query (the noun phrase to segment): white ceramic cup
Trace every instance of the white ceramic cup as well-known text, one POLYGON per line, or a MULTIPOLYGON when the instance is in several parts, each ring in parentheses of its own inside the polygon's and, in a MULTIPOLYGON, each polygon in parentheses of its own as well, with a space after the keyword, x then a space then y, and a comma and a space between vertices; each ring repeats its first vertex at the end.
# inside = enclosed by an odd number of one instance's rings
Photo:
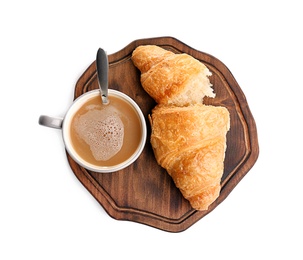
POLYGON ((142 133, 140 142, 137 148, 133 154, 123 162, 116 165, 110 166, 99 166, 89 163, 79 156, 73 147, 71 141, 70 132, 71 122, 75 114, 87 101, 87 100, 99 95, 101 90, 97 89, 85 93, 77 98, 72 104, 68 110, 64 118, 52 117, 44 115, 41 115, 39 119, 39 124, 45 126, 60 129, 62 129, 63 140, 67 151, 69 154, 78 164, 87 169, 96 172, 114 172, 125 168, 131 164, 139 157, 143 150, 145 145, 147 133, 146 124, 144 116, 140 108, 135 101, 125 94, 119 91, 111 89, 108 90, 109 100, 112 95, 127 102, 130 106, 134 108, 137 113, 140 120, 142 133))

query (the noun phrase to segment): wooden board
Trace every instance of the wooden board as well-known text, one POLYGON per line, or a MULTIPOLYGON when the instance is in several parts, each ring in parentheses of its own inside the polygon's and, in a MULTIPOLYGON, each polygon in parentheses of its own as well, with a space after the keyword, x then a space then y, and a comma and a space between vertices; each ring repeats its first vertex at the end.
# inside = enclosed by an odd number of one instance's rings
MULTIPOLYGON (((259 152, 256 126, 244 95, 232 74, 222 62, 210 55, 194 49, 171 37, 163 37, 159 38, 143 39, 134 41, 116 53, 109 55, 109 87, 123 92, 133 98, 138 104, 144 113, 148 128, 147 142, 142 154, 135 163, 123 170, 112 173, 97 173, 89 171, 81 167, 67 154, 68 160, 75 175, 89 192, 93 195, 111 217, 118 220, 128 220, 148 225, 165 231, 174 232, 184 231, 213 210, 224 200, 256 162, 259 152), (138 45, 154 44, 176 53, 188 53, 205 64, 213 74, 210 78, 217 98, 204 98, 204 104, 219 105, 227 107, 230 112, 231 120, 231 128, 227 135, 227 147, 225 161, 225 168, 221 184, 222 188, 220 195, 207 211, 197 211, 191 208, 190 204, 182 196, 180 192, 175 186, 171 178, 164 169, 157 165, 149 140, 150 136, 150 127, 147 116, 156 104, 143 89, 140 83, 140 72, 133 64, 130 58, 133 51, 138 45)), ((98 88, 95 60, 83 74, 78 81, 75 88, 75 98, 88 91, 98 88)))

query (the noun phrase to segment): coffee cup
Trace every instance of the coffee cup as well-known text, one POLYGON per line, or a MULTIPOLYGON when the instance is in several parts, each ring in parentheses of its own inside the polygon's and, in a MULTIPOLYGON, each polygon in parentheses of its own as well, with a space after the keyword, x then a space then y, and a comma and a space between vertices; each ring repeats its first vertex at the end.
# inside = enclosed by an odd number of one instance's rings
POLYGON ((147 133, 145 118, 140 108, 135 101, 125 94, 117 90, 109 89, 108 94, 109 104, 102 104, 100 90, 96 89, 85 93, 74 100, 74 101, 63 118, 53 117, 41 115, 39 119, 39 124, 45 126, 60 129, 62 129, 62 135, 66 150, 73 160, 83 167, 91 171, 103 173, 119 171, 125 168, 134 162, 139 157, 143 150, 145 145, 147 133))

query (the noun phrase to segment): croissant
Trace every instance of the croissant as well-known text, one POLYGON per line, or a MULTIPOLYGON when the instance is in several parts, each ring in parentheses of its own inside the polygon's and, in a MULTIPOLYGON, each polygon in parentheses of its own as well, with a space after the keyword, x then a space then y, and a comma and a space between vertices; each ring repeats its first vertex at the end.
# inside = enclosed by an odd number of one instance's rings
POLYGON ((141 71, 141 83, 146 92, 159 104, 170 104, 178 106, 181 106, 198 103, 202 102, 204 96, 215 97, 208 77, 212 74, 205 65, 188 54, 176 54, 154 45, 144 45, 138 47, 133 51, 132 58, 133 63, 141 71))
POLYGON ((149 116, 152 131, 150 140, 157 163, 165 168, 182 194, 190 203, 195 210, 207 210, 219 195, 221 188, 220 184, 224 169, 224 162, 226 146, 226 134, 230 127, 230 119, 228 110, 223 107, 207 106, 202 103, 204 96, 215 97, 208 78, 211 74, 205 65, 187 54, 176 54, 153 45, 136 47, 131 58, 134 64, 141 72, 141 85, 158 104, 149 116))
POLYGON ((208 106, 201 104, 198 104, 186 107, 170 107, 158 105, 154 108, 150 117, 150 121, 152 129, 151 138, 151 143, 154 151, 155 157, 159 165, 166 169, 168 173, 172 178, 177 188, 179 188, 185 199, 189 200, 192 207, 198 210, 206 210, 211 203, 219 196, 220 188, 220 183, 224 168, 224 161, 226 146, 226 134, 229 129, 229 113, 227 109, 223 107, 208 106))

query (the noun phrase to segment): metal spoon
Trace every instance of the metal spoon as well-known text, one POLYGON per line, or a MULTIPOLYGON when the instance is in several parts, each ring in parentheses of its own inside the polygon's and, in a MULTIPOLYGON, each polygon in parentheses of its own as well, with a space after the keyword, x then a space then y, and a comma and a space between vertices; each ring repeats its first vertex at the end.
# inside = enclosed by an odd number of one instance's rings
POLYGON ((109 103, 108 96, 108 67, 109 69, 108 58, 106 52, 101 48, 99 48, 97 53, 96 60, 97 72, 98 82, 101 94, 102 104, 107 104, 109 103))

